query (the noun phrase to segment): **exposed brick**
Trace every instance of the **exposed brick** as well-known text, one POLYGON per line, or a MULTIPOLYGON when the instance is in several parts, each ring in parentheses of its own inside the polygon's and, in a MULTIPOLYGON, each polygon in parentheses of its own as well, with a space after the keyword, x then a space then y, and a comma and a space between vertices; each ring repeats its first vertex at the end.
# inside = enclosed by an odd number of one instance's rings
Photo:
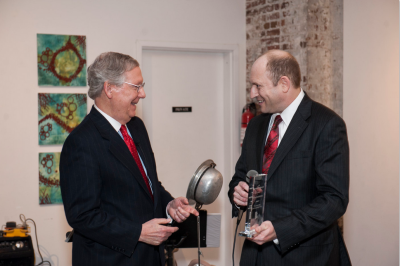
POLYGON ((267 19, 266 15, 262 15, 262 18, 261 18, 264 23, 267 19))
POLYGON ((261 13, 269 12, 273 11, 273 6, 272 5, 269 5, 265 6, 259 10, 261 13))
MULTIPOLYGON (((343 39, 342 32, 338 31, 343 24, 343 1, 326 0, 322 1, 318 0, 246 0, 246 24, 248 25, 246 35, 248 45, 247 49, 246 72, 248 76, 251 67, 257 57, 269 50, 276 49, 288 50, 298 59, 302 73, 302 86, 312 98, 332 108, 340 114, 341 110, 334 109, 342 100, 341 83, 333 78, 336 74, 339 78, 342 72, 338 71, 342 63, 339 49, 343 49, 342 44, 343 39), (328 84, 336 84, 334 87, 328 84)), ((250 101, 249 93, 250 83, 246 81, 247 87, 246 101, 250 101)))
POLYGON ((288 35, 284 36, 280 36, 280 42, 282 43, 291 41, 290 40, 290 36, 288 35))
POLYGON ((288 7, 289 6, 289 2, 284 2, 283 4, 282 2, 281 9, 284 9, 288 7))
POLYGON ((246 5, 246 9, 250 8, 251 7, 253 8, 259 6, 264 5, 266 4, 266 0, 260 0, 258 1, 254 1, 256 2, 249 3, 246 5))
POLYGON ((269 51, 270 50, 279 49, 279 45, 272 45, 274 46, 269 46, 267 47, 269 51))
POLYGON ((287 50, 292 49, 292 45, 290 44, 283 44, 282 46, 282 50, 287 50))
POLYGON ((273 30, 267 31, 267 36, 281 35, 280 34, 280 29, 277 29, 273 30))
POLYGON ((280 16, 279 12, 274 12, 276 13, 271 14, 269 17, 270 20, 279 19, 280 17, 280 16))
POLYGON ((263 38, 262 37, 261 42, 266 44, 269 45, 273 43, 273 38, 263 38))

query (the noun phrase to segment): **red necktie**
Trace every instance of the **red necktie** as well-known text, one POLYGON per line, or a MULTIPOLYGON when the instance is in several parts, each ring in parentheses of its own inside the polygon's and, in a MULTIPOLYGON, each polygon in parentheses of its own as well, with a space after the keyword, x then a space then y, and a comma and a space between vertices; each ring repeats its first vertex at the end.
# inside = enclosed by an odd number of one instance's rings
POLYGON ((275 120, 268 137, 267 142, 264 148, 263 164, 262 173, 267 174, 270 167, 272 161, 276 152, 277 146, 278 148, 279 134, 279 128, 278 126, 282 119, 280 115, 279 115, 275 117, 275 120))
POLYGON ((121 125, 120 131, 121 131, 123 137, 125 142, 129 149, 141 173, 147 187, 154 202, 154 198, 150 187, 149 182, 141 162, 135 145, 132 139, 129 135, 128 133, 125 125, 121 125))

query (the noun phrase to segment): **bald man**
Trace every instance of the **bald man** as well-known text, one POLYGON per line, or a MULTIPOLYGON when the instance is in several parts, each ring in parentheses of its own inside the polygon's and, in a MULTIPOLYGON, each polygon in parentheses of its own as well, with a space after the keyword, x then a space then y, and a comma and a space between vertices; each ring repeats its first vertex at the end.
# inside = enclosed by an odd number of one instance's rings
POLYGON ((261 225, 252 227, 256 230, 255 237, 246 239, 243 247, 240 265, 244 266, 265 265, 317 265, 352 265, 336 221, 345 213, 348 204, 349 184, 349 149, 345 123, 334 111, 310 99, 300 86, 301 74, 298 62, 290 53, 278 50, 271 50, 256 60, 251 69, 251 97, 259 104, 263 114, 252 119, 246 131, 241 155, 236 165, 235 173, 230 183, 228 195, 232 204, 233 216, 237 216, 239 208, 247 207, 248 191, 249 187, 246 182, 246 173, 250 170, 255 170, 259 173, 267 174, 267 186, 264 217, 264 221, 261 225))

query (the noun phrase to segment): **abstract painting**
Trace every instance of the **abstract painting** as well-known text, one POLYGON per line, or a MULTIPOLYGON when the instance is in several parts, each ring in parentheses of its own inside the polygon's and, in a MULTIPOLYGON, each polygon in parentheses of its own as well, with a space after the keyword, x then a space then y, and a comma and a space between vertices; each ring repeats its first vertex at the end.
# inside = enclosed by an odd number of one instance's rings
POLYGON ((37 34, 37 49, 38 71, 38 86, 86 86, 86 36, 61 35, 37 34))
POLYGON ((60 187, 60 176, 59 171, 60 153, 39 153, 39 205, 50 204, 55 204, 62 203, 62 199, 60 187))
POLYGON ((39 145, 50 145, 63 144, 66 138, 73 129, 83 120, 87 113, 87 94, 60 94, 38 93, 38 133, 39 145))

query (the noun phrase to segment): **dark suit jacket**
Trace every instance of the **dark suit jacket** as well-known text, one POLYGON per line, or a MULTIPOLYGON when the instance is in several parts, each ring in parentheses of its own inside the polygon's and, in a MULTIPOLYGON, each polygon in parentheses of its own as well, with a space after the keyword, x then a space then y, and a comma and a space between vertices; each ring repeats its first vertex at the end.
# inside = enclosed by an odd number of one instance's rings
POLYGON ((139 118, 134 117, 127 125, 147 170, 148 175, 151 180, 154 193, 154 204, 142 176, 127 146, 121 137, 103 116, 93 107, 90 113, 76 129, 69 135, 64 144, 61 155, 60 168, 61 190, 67 220, 71 227, 75 230, 72 253, 74 266, 127 265, 164 265, 164 245, 152 246, 138 241, 142 228, 142 224, 154 218, 165 218, 166 205, 174 198, 166 191, 158 180, 154 156, 144 124, 139 118))
MULTIPOLYGON (((268 172, 265 214, 264 220, 270 220, 274 227, 279 241, 279 245, 269 242, 261 246, 246 240, 243 247, 240 265, 256 265, 257 252, 268 265, 317 265, 350 265, 350 260, 336 221, 345 213, 348 202, 349 180, 349 149, 345 123, 336 113, 305 95, 296 112, 277 150, 268 172)), ((262 114, 252 119, 249 124, 245 136, 241 155, 237 163, 228 194, 233 205, 234 187, 241 181, 245 181, 246 174, 250 169, 262 173, 263 150, 267 134, 271 114, 262 114)), ((233 216, 237 216, 237 208, 233 206, 233 216)))

